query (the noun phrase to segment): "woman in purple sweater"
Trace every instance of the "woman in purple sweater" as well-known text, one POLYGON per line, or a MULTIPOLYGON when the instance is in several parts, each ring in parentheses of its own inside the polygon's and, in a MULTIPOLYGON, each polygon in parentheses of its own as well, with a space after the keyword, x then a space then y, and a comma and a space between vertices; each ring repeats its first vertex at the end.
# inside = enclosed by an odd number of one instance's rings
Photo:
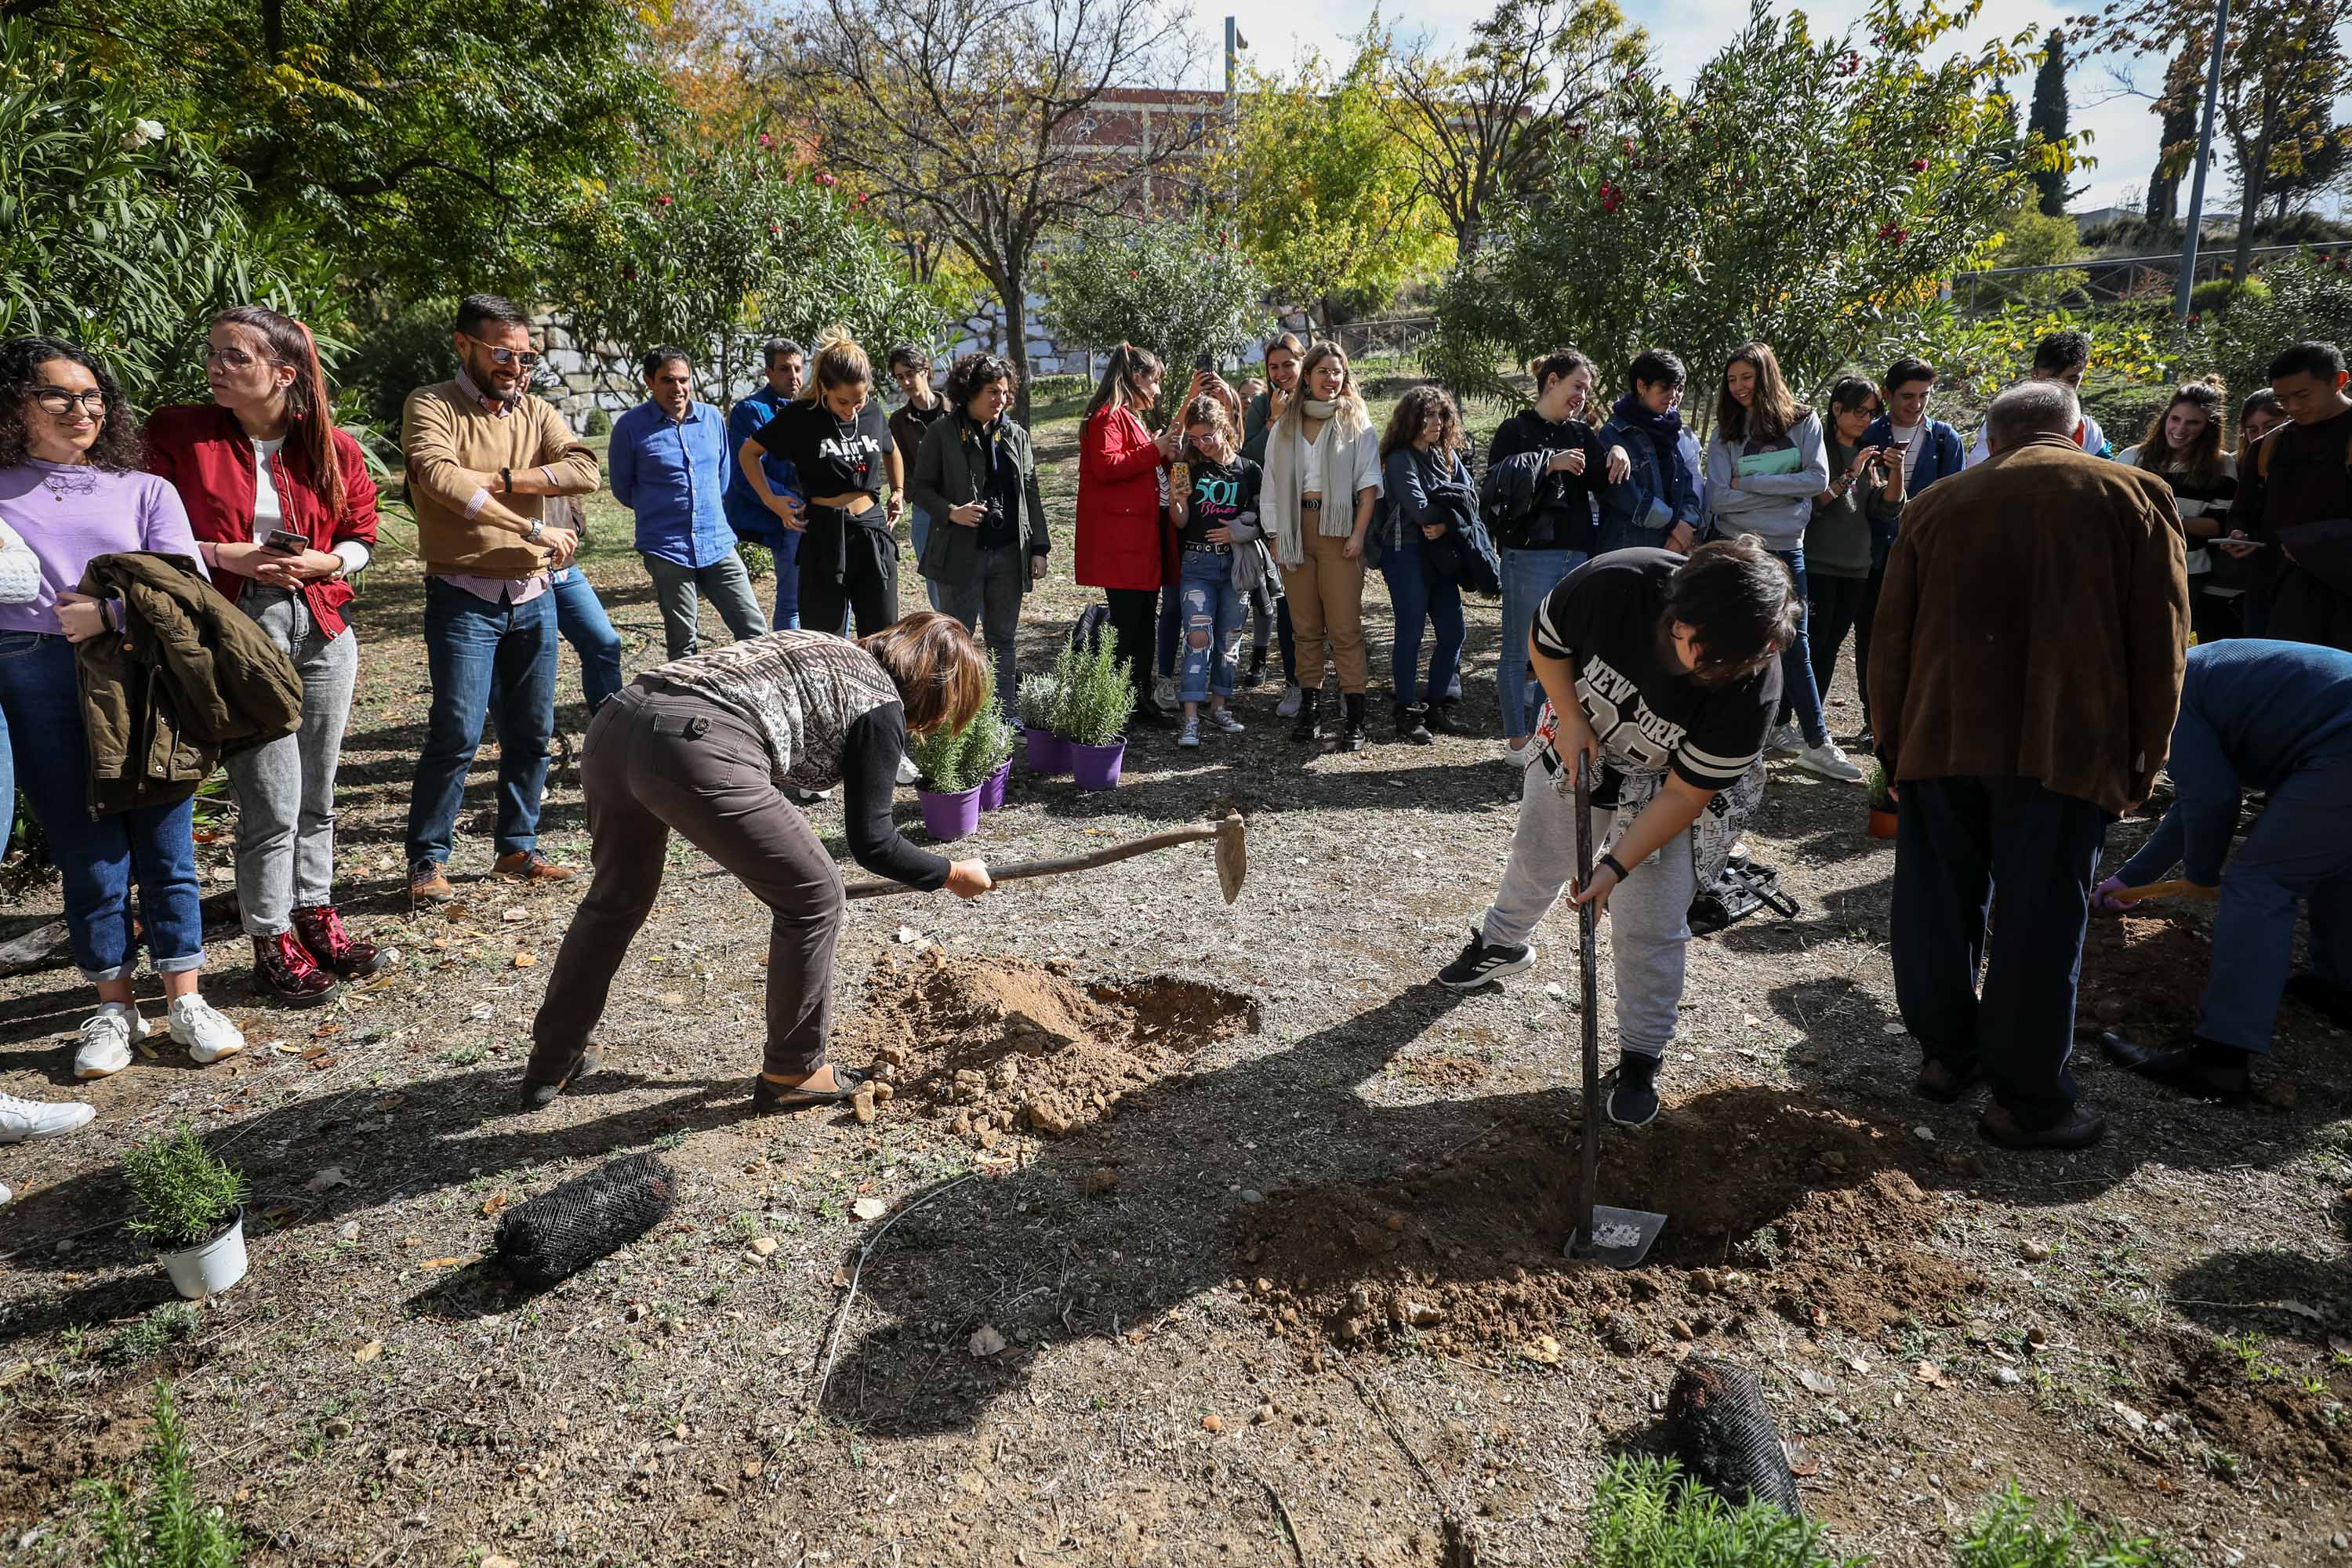
POLYGON ((190 800, 100 816, 90 815, 89 768, 73 645, 110 631, 120 609, 74 591, 92 558, 115 552, 170 552, 201 563, 184 509, 169 482, 141 470, 138 428, 110 374, 79 348, 59 339, 20 337, 0 342, 0 518, 23 538, 40 562, 40 586, 28 603, 0 605, 0 710, 12 740, 16 776, 62 875, 70 942, 77 963, 98 988, 100 1011, 82 1024, 75 1070, 81 1079, 107 1077, 130 1065, 132 1045, 150 1032, 134 1004, 135 938, 130 900, 136 884, 151 965, 163 981, 171 1037, 203 1065, 243 1049, 242 1034, 197 994, 204 951, 190 800))

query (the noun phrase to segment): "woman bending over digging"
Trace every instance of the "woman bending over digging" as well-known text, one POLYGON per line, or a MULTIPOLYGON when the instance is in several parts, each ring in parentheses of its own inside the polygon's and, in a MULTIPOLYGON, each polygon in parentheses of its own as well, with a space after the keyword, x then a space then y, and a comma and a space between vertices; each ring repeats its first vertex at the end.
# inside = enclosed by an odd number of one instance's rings
POLYGON ((1762 744, 1780 700, 1780 656, 1794 637, 1799 609, 1789 570, 1751 537, 1701 545, 1687 557, 1643 547, 1598 556, 1563 579, 1538 609, 1530 637, 1530 659, 1546 697, 1503 884, 1461 955, 1436 976, 1440 984, 1465 991, 1532 967, 1532 934, 1565 889, 1612 921, 1621 1058, 1606 1107, 1619 1126, 1644 1126, 1660 1109, 1654 1076, 1674 1033, 1685 977, 1687 912, 1696 889, 1713 885, 1763 790, 1762 744), (1571 888, 1576 856, 1575 780, 1591 767, 1591 840, 1601 847, 1589 888, 1571 888))

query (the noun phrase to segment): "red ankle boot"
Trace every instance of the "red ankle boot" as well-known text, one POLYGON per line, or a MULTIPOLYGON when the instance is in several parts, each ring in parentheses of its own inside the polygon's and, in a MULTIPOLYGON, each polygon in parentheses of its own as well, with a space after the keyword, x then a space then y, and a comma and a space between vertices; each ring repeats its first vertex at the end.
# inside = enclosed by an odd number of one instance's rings
POLYGON ((296 909, 293 913, 294 930, 317 964, 345 980, 356 980, 374 974, 394 954, 349 934, 331 904, 296 909))
POLYGON ((284 1005, 298 1007, 314 1006, 331 1000, 338 989, 337 978, 319 966, 296 933, 290 931, 271 936, 254 936, 253 985, 257 993, 284 1005))

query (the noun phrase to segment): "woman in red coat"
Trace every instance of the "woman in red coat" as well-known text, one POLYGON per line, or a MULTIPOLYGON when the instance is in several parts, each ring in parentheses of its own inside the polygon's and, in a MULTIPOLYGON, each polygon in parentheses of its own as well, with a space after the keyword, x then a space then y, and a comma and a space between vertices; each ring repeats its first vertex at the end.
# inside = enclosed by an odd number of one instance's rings
POLYGON ((347 932, 332 902, 334 781, 357 673, 356 637, 347 622, 353 576, 368 563, 376 536, 377 493, 358 443, 333 424, 331 398, 310 333, 299 322, 260 306, 225 310, 210 326, 205 363, 214 403, 158 409, 146 428, 150 467, 177 489, 215 582, 279 645, 301 677, 304 697, 299 731, 226 762, 238 806, 235 874, 242 922, 254 945, 254 987, 266 997, 301 1007, 331 1001, 341 981, 363 978, 397 955, 347 932))
POLYGON ((1174 581, 1173 543, 1162 503, 1162 473, 1172 444, 1167 433, 1155 439, 1140 416, 1156 405, 1162 372, 1160 362, 1147 351, 1123 343, 1114 351, 1087 411, 1080 438, 1080 466, 1076 510, 1076 579, 1080 585, 1103 588, 1118 649, 1138 693, 1134 722, 1166 729, 1171 721, 1153 704, 1150 679, 1159 595, 1163 583, 1174 581))

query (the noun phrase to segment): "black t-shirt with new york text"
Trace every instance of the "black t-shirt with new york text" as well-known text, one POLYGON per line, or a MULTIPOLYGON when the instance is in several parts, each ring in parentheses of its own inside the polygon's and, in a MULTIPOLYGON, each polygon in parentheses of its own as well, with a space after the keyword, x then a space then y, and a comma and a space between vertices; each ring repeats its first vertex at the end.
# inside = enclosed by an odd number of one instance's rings
POLYGON ((1259 513, 1262 470, 1257 463, 1238 456, 1226 464, 1214 464, 1195 453, 1190 458, 1190 492, 1181 542, 1187 545, 1207 545, 1209 529, 1230 524, 1236 516, 1259 513))
POLYGON ((1608 768, 1618 773, 1652 773, 1669 769, 1696 789, 1721 790, 1735 782, 1756 762, 1781 697, 1780 660, 1773 659, 1754 675, 1726 684, 1704 684, 1680 669, 1661 623, 1671 578, 1685 558, 1657 549, 1628 549, 1599 556, 1570 574, 1542 602, 1532 626, 1535 647, 1550 657, 1576 661, 1579 696, 1608 768))
MULTIPOLYGON (((886 482, 886 460, 894 448, 887 416, 877 403, 869 398, 854 420, 840 420, 821 402, 796 399, 751 437, 767 452, 793 464, 807 497, 832 497, 859 490, 879 498, 886 482)), ((853 520, 865 526, 886 527, 886 513, 877 507, 853 520)))

